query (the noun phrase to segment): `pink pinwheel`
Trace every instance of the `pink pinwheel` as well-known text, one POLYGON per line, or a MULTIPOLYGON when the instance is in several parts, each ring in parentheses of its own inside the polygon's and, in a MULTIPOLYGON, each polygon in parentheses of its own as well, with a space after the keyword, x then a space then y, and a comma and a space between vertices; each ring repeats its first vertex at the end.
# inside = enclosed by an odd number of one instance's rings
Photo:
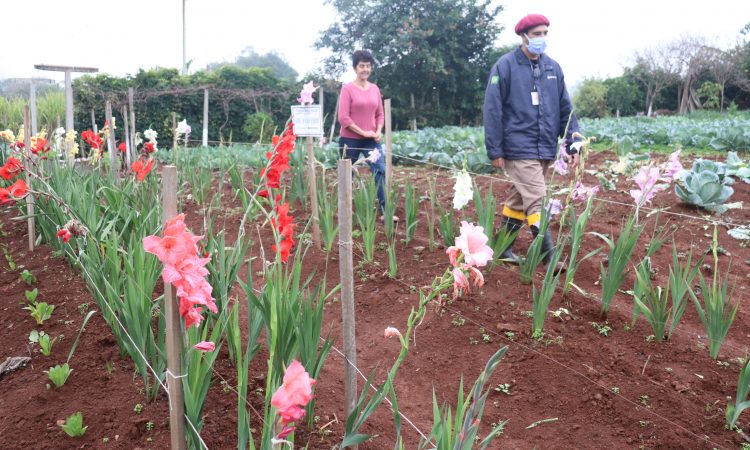
POLYGON ((313 80, 303 85, 303 89, 300 93, 300 97, 297 100, 300 104, 305 105, 309 105, 314 103, 313 96, 314 91, 317 89, 313 84, 313 80))

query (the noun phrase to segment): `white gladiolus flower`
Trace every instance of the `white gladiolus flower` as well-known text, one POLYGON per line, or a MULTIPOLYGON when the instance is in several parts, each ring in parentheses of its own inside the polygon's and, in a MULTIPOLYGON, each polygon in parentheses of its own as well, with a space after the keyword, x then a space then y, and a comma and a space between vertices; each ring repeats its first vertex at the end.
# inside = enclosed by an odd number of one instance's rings
POLYGON ((453 206, 456 210, 459 210, 466 206, 473 197, 473 191, 472 180, 468 172, 464 169, 456 174, 455 178, 453 206))
POLYGON ((156 142, 155 141, 158 136, 158 133, 154 130, 152 129, 148 129, 144 131, 143 136, 147 139, 152 142, 156 142))
POLYGON ((186 123, 186 120, 182 120, 184 121, 179 122, 177 126, 176 131, 177 135, 189 135, 191 131, 191 127, 186 123))

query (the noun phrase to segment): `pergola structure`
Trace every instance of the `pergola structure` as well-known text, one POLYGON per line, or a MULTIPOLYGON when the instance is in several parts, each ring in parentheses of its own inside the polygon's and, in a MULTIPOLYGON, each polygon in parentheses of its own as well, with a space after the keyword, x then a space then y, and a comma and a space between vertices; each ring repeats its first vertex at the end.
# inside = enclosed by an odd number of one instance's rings
POLYGON ((39 70, 65 72, 65 86, 66 108, 66 120, 65 127, 68 131, 74 129, 73 102, 72 85, 71 72, 90 73, 94 73, 98 72, 98 68, 83 67, 75 66, 62 66, 52 65, 38 64, 33 67, 39 70))

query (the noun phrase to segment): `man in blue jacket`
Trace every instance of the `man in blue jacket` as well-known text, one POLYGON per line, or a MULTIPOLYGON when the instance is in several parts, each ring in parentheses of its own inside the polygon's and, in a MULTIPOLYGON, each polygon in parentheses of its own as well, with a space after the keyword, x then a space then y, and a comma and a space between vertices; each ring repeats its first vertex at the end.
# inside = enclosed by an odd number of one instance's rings
MULTIPOLYGON (((508 232, 517 232, 526 220, 536 238, 539 232, 541 213, 546 192, 546 172, 557 155, 558 138, 566 137, 566 151, 571 167, 576 165, 581 142, 573 142, 572 136, 579 128, 564 81, 563 73, 558 63, 544 53, 549 21, 544 15, 530 14, 521 19, 514 30, 522 39, 522 44, 513 51, 501 57, 492 67, 485 95, 484 110, 485 144, 488 157, 496 168, 505 169, 514 184, 503 208, 503 225, 508 232)), ((549 262, 554 244, 551 233, 548 229, 543 238, 542 251, 545 265, 549 262)), ((508 248, 500 255, 500 259, 509 262, 518 263, 518 257, 512 252, 512 241, 508 248)))

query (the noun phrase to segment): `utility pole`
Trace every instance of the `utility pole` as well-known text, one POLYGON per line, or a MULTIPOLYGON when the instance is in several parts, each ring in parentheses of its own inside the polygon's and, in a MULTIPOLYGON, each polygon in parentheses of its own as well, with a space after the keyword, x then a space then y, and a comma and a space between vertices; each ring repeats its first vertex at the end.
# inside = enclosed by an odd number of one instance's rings
POLYGON ((187 69, 186 46, 186 0, 182 0, 182 70, 181 75, 187 75, 187 69))
POLYGON ((94 73, 98 72, 98 68, 70 66, 59 66, 39 64, 34 66, 34 68, 39 70, 65 72, 65 86, 66 108, 66 131, 74 130, 73 103, 72 83, 71 72, 94 73))

